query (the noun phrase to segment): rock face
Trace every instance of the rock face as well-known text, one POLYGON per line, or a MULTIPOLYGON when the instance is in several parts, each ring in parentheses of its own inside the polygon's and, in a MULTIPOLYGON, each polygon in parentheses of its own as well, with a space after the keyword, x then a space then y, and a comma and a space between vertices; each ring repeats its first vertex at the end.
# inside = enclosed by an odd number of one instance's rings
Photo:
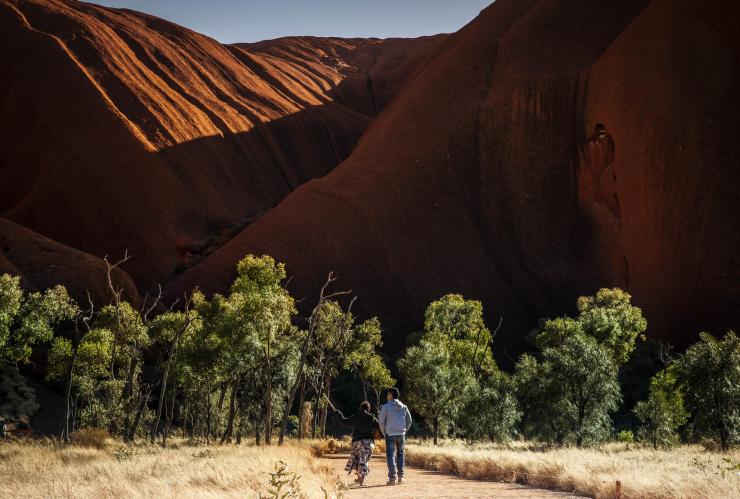
MULTIPOLYGON (((63 282, 73 298, 84 307, 87 303, 87 292, 96 304, 108 303, 112 297, 107 284, 107 267, 103 260, 53 241, 16 224, 6 219, 0 218, 0 274, 20 275, 22 284, 26 289, 43 290, 63 282)), ((124 290, 123 297, 136 305, 140 300, 136 286, 130 276, 120 269, 115 269, 112 274, 113 283, 124 290)))
POLYGON ((446 292, 457 292, 483 300, 491 324, 503 316, 503 327, 497 338, 500 358, 522 346, 523 338, 539 317, 571 312, 577 296, 605 286, 624 286, 644 310, 651 335, 682 346, 704 328, 720 334, 740 321, 740 197, 737 193, 740 177, 740 127, 735 117, 740 108, 740 13, 735 1, 635 0, 596 2, 585 0, 498 0, 474 21, 445 41, 381 113, 347 160, 325 177, 303 185, 272 210, 182 276, 176 287, 204 286, 208 290, 223 290, 234 276, 234 263, 246 253, 268 253, 287 263, 296 295, 312 297, 325 274, 332 269, 360 296, 356 310, 379 315, 389 327, 385 346, 392 351, 402 347, 404 334, 420 326, 424 306, 446 292))
MULTIPOLYGON (((386 326, 386 349, 401 349, 404 335, 420 327, 425 305, 450 291, 483 300, 490 325, 504 319, 497 340, 499 358, 510 357, 539 317, 572 312, 576 297, 608 285, 628 288, 648 318, 649 334, 682 346, 703 329, 720 334, 740 321, 740 195, 740 126, 735 118, 740 110, 740 9, 734 1, 662 0, 498 0, 457 34, 411 40, 381 40, 298 37, 229 46, 152 16, 65 0, 0 1, 0 215, 35 232, 4 222, 29 249, 0 258, 0 265, 40 280, 48 261, 29 257, 58 242, 70 265, 107 254, 116 257, 127 248, 135 257, 126 268, 143 291, 185 269, 170 286, 173 294, 197 285, 208 291, 224 291, 233 279, 235 263, 247 253, 268 253, 287 263, 293 293, 310 301, 330 269, 360 297, 354 309, 364 315, 379 315, 386 326)), ((73 279, 68 273, 49 273, 49 279, 73 279)))
POLYGON ((71 0, 0 0, 0 191, 0 215, 60 243, 94 255, 120 256, 127 248, 134 258, 126 266, 143 290, 170 279, 178 267, 198 262, 202 254, 186 258, 178 249, 178 240, 192 239, 203 252, 225 242, 221 233, 236 233, 307 180, 325 174, 347 157, 369 122, 444 36, 410 40, 355 40, 290 38, 249 45, 227 46, 169 22, 133 11, 110 9, 71 0))

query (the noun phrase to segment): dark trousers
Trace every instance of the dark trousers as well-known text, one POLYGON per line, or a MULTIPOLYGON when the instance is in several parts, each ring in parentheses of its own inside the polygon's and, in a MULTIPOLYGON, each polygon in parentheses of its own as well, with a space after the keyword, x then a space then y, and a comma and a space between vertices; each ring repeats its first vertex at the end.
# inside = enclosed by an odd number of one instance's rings
POLYGON ((404 475, 404 455, 405 435, 387 435, 385 438, 387 463, 388 469, 388 479, 395 480, 397 475, 401 479, 404 475))

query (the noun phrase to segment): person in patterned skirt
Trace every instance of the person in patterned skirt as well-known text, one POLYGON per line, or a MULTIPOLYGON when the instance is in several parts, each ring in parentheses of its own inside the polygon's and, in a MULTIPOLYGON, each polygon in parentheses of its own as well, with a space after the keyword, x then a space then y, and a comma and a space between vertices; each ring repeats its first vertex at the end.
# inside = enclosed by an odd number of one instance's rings
POLYGON ((342 418, 343 422, 352 426, 353 430, 352 437, 352 448, 350 457, 345 467, 348 474, 355 470, 357 476, 356 481, 360 486, 365 486, 365 479, 369 472, 369 462, 375 446, 374 441, 374 433, 380 431, 377 419, 370 412, 370 403, 364 400, 360 405, 360 411, 348 418, 342 418))

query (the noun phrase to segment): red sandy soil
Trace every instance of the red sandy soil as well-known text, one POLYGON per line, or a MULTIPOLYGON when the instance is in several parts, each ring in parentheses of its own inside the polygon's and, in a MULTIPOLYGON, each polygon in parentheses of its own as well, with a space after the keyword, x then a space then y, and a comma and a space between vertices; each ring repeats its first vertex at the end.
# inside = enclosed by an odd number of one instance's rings
POLYGON ((523 338, 539 317, 572 312, 576 297, 610 285, 628 289, 648 319, 649 334, 681 345, 695 338, 700 329, 722 334, 740 320, 740 195, 740 124, 740 82, 734 69, 740 67, 740 6, 735 1, 652 0, 597 2, 586 0, 498 0, 465 28, 448 38, 375 120, 349 158, 327 176, 306 184, 181 278, 180 289, 198 284, 219 291, 234 277, 234 263, 246 253, 269 253, 287 264, 295 294, 312 298, 329 269, 360 297, 354 309, 362 314, 378 314, 390 328, 385 347, 394 352, 403 346, 403 335, 419 327, 425 305, 447 292, 458 292, 484 301, 490 325, 504 319, 497 341, 501 357, 523 345, 523 338), (607 133, 596 133, 596 124, 604 124, 607 133))
POLYGON ((572 494, 528 487, 514 483, 505 483, 474 480, 470 480, 414 467, 405 467, 405 485, 387 486, 387 470, 385 456, 376 454, 371 461, 370 472, 366 479, 366 486, 360 487, 354 483, 355 474, 348 476, 344 470, 348 455, 337 455, 327 456, 327 460, 340 478, 350 489, 344 493, 348 498, 380 498, 437 499, 448 498, 453 499, 464 498, 471 499, 504 498, 538 499, 543 498, 575 498, 572 494))

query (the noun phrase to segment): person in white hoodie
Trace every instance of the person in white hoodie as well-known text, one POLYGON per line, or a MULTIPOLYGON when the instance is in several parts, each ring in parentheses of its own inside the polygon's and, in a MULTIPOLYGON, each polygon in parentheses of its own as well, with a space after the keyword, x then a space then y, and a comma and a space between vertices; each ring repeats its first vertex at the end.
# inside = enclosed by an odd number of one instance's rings
POLYGON ((411 428, 412 420, 408 407, 398 400, 400 393, 398 388, 387 388, 387 403, 382 406, 379 417, 379 423, 380 429, 385 438, 388 473, 388 485, 404 484, 404 454, 405 434, 411 428))

